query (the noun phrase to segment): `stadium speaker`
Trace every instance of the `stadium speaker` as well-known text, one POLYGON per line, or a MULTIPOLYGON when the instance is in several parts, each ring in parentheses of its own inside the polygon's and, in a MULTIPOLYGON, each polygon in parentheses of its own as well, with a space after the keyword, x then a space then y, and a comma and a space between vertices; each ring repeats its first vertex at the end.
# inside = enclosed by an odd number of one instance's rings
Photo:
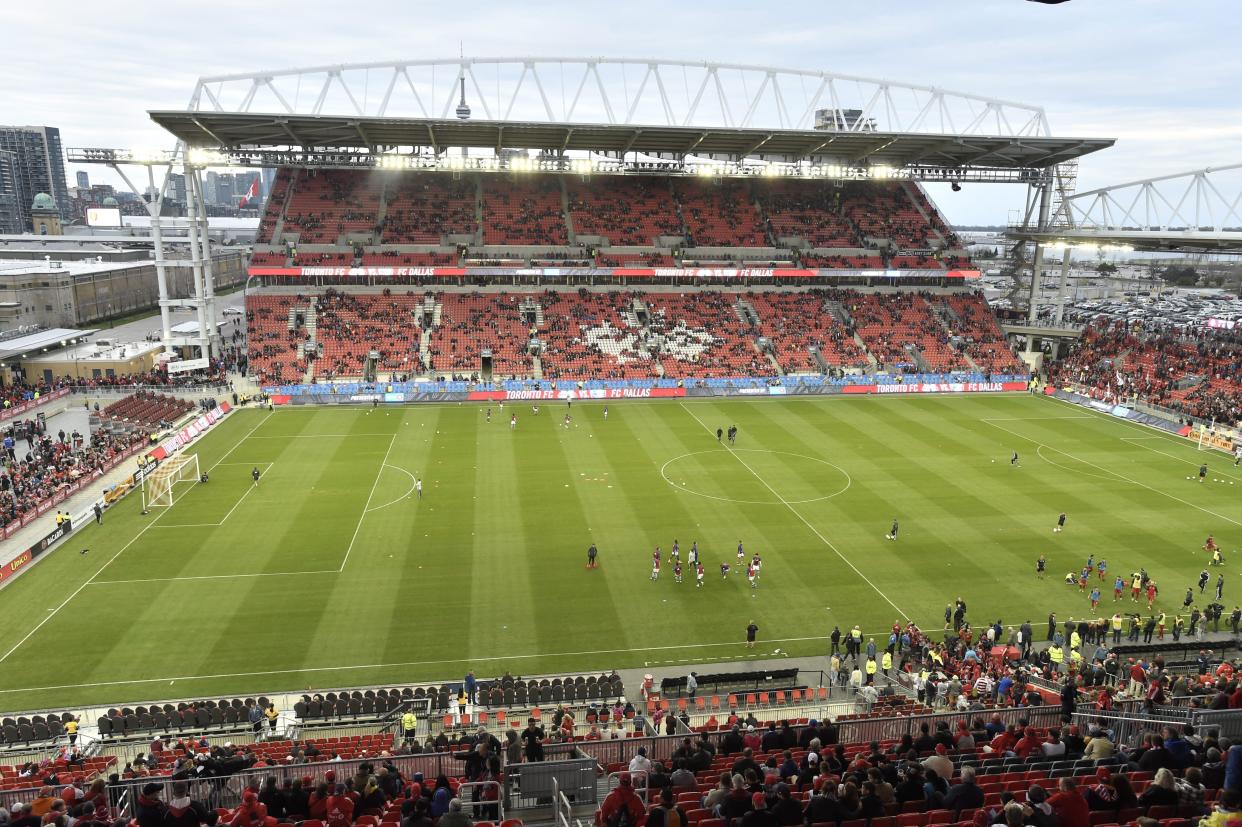
POLYGON ((961 192, 962 188, 961 184, 955 181, 951 183, 951 188, 953 192, 961 192))

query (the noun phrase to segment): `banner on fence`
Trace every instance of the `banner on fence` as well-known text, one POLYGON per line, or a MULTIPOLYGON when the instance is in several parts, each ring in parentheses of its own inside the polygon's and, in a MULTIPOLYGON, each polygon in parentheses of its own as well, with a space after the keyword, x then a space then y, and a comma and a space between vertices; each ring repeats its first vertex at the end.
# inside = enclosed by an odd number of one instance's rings
POLYGON ((218 407, 209 411, 182 428, 162 442, 151 452, 151 456, 158 460, 162 460, 177 450, 189 444, 220 420, 230 411, 229 403, 221 403, 218 407))

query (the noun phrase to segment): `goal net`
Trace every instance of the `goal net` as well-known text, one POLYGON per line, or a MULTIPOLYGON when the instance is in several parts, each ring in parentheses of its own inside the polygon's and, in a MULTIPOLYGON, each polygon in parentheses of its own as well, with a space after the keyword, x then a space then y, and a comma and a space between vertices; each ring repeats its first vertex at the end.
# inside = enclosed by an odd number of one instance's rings
POLYGON ((170 507, 174 500, 174 486, 179 483, 188 482, 197 482, 200 478, 199 462, 196 454, 184 454, 170 457, 163 462, 149 475, 143 479, 143 510, 156 507, 170 507))

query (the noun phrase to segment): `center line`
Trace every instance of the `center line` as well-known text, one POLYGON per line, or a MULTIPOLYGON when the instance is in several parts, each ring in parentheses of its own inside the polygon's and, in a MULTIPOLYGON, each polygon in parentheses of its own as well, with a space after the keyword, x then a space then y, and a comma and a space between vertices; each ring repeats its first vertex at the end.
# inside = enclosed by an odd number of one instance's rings
MULTIPOLYGON (((739 463, 744 467, 775 497, 849 567, 887 602, 904 618, 909 619, 908 615, 901 609, 846 557, 813 525, 795 509, 793 505, 774 489, 728 444, 723 445, 739 463)), ((684 410, 710 434, 715 433, 700 418, 683 403, 680 403, 684 410)))

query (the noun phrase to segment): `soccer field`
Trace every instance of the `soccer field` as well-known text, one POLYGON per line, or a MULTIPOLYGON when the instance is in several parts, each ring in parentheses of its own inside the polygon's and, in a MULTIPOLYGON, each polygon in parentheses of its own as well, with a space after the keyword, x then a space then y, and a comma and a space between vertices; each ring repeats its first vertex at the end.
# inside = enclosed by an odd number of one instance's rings
MULTIPOLYGON (((900 616, 939 629, 946 603, 963 596, 973 623, 1033 621, 1040 635, 1051 609, 1062 619, 1090 616, 1087 598, 1061 580, 1091 553, 1125 576, 1144 565, 1161 586, 1160 607, 1173 612, 1208 560, 1199 548, 1210 532, 1226 550, 1224 603, 1231 609, 1242 592, 1233 555, 1242 537, 1242 475, 1224 455, 1200 453, 1186 441, 1044 398, 1005 396, 630 402, 574 405, 572 427, 564 427, 565 404, 491 406, 474 404, 388 408, 302 408, 235 412, 194 447, 211 482, 178 486, 175 505, 144 516, 134 495, 0 593, 0 708, 8 710, 457 678, 469 667, 482 676, 647 666, 665 675, 698 663, 745 659, 744 628, 753 619, 759 627, 760 654, 821 655, 833 624, 881 634, 900 616), (705 587, 675 582, 668 554, 676 538, 684 557, 696 540, 706 567, 705 587), (764 560, 757 590, 738 572, 722 580, 720 563, 734 565, 738 540, 764 560), (658 582, 651 582, 651 552, 658 544, 666 560, 658 582), (1205 457, 1212 468, 1207 485, 1187 480, 1205 457), (738 425, 737 446, 717 442, 715 430, 738 425), (1049 559, 1047 580, 1036 580, 1033 561, 1042 553, 1049 559), (600 568, 587 570, 585 549, 596 542, 600 568), (901 521, 899 540, 884 539, 894 516, 901 521), (1059 511, 1069 513, 1065 532, 1051 532, 1059 511), (421 501, 413 493, 415 475, 425 483, 421 501), (264 472, 258 487, 249 478, 255 465, 264 472)), ((1104 615, 1113 613, 1111 577, 1101 584, 1104 615)))

